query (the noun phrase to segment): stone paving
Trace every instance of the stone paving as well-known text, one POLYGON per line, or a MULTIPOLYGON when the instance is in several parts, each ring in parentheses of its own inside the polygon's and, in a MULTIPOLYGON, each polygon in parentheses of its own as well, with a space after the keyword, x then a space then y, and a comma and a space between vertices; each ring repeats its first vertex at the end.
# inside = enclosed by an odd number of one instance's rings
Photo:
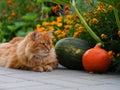
POLYGON ((108 90, 106 89, 113 90, 120 90, 120 74, 111 73, 97 74, 90 74, 84 71, 71 70, 65 69, 67 68, 59 67, 59 68, 54 70, 51 72, 44 72, 40 73, 40 72, 29 71, 21 70, 9 69, 1 67, 0 68, 0 90, 108 90))

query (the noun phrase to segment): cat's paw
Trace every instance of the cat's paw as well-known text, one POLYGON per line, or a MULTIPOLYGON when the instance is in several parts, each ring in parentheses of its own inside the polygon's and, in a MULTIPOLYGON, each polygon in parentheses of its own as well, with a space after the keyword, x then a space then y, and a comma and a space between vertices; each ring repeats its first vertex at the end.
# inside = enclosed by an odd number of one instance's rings
POLYGON ((44 71, 43 67, 35 67, 31 70, 33 70, 37 72, 43 72, 44 71))
POLYGON ((44 70, 48 72, 53 70, 53 69, 50 65, 46 65, 45 67, 44 65, 44 70))

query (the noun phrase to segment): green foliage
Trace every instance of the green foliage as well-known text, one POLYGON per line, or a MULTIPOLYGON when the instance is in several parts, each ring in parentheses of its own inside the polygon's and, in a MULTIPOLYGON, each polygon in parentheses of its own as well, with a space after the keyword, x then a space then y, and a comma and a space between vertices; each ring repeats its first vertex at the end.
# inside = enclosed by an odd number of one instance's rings
POLYGON ((36 0, 39 2, 50 2, 58 4, 71 6, 71 1, 73 0, 36 0))
POLYGON ((118 7, 118 3, 120 3, 120 0, 97 0, 100 1, 113 6, 116 7, 118 7))
POLYGON ((29 32, 34 30, 36 26, 36 24, 41 22, 42 12, 41 13, 42 8, 41 5, 34 0, 35 1, 31 0, 8 0, 10 1, 6 0, 1 0, 0 3, 0 42, 4 42, 8 41, 14 37, 17 36, 24 36, 29 32))

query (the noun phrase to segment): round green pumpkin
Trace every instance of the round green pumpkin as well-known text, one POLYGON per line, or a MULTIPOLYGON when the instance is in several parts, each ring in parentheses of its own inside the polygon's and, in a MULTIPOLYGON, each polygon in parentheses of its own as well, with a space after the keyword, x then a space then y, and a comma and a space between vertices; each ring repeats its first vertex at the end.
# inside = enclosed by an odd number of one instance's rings
POLYGON ((77 38, 65 38, 60 40, 56 43, 55 48, 56 53, 59 63, 65 67, 69 68, 70 69, 74 69, 81 70, 83 69, 82 60, 82 56, 84 52, 90 48, 88 42, 85 41, 77 38))

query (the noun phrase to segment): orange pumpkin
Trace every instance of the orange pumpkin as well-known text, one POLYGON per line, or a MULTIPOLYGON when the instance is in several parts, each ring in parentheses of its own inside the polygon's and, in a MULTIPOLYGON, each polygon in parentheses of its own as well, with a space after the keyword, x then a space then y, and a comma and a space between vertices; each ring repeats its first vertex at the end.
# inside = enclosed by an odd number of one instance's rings
POLYGON ((110 65, 112 59, 112 55, 110 54, 105 50, 100 47, 100 44, 97 44, 95 47, 88 50, 83 54, 82 59, 82 63, 85 70, 89 72, 102 73, 107 71, 110 65))

